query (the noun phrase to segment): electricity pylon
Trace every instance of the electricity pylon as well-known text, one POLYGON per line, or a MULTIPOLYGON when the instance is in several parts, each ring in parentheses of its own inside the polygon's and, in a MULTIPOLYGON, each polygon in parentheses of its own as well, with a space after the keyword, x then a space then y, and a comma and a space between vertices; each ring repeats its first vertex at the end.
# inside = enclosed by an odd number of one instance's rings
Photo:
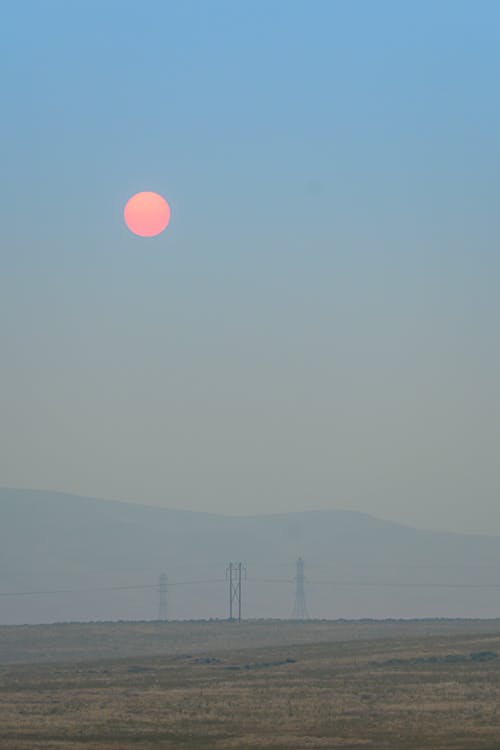
POLYGON ((305 596, 304 577, 304 561, 300 556, 296 563, 296 572, 295 581, 296 585, 295 590, 295 600, 291 619, 300 620, 310 619, 310 618, 307 608, 305 596))
POLYGON ((229 583, 229 620, 232 621, 236 619, 241 623, 242 601, 242 573, 246 574, 246 567, 240 562, 236 563, 230 562, 226 569, 226 578, 229 583), (237 611, 237 618, 235 615, 237 611))
POLYGON ((159 585, 158 589, 159 597, 159 602, 158 619, 163 621, 167 621, 167 577, 165 573, 161 573, 159 579, 159 585))

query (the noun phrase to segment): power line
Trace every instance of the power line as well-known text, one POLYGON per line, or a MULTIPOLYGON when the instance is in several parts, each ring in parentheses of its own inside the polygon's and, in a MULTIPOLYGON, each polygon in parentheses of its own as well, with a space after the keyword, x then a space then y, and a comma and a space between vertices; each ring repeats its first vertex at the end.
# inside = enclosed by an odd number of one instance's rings
MULTIPOLYGON (((441 588, 475 588, 496 589, 500 589, 500 584, 462 583, 437 583, 415 582, 374 582, 352 581, 328 580, 313 580, 307 579, 308 584, 350 587, 363 587, 367 586, 380 587, 418 587, 441 588)), ((296 582, 296 578, 290 579, 263 579, 249 578, 248 583, 274 583, 272 584, 283 583, 292 584, 296 582)))
MULTIPOLYGON (((500 584, 478 583, 446 583, 424 582, 388 582, 366 581, 324 580, 307 580, 308 585, 321 585, 349 587, 402 587, 441 588, 457 588, 500 589, 500 584)), ((93 593, 111 591, 122 591, 148 589, 158 589, 158 584, 139 584, 137 585, 122 585, 103 587, 94 587, 63 589, 0 592, 0 597, 55 595, 64 594, 93 593)), ((214 578, 171 582, 167 582, 167 587, 211 584, 228 582, 226 578, 214 578)), ((249 583, 282 584, 294 584, 297 579, 244 578, 249 583)), ((242 564, 242 574, 245 568, 242 564)), ((238 566, 237 562, 232 565, 238 566)))
MULTIPOLYGON (((85 588, 63 589, 28 591, 0 592, 0 596, 8 597, 11 596, 26 596, 49 595, 61 594, 82 593, 90 593, 112 591, 148 589, 158 589, 158 584, 141 584, 137 585, 114 586, 104 587, 93 587, 85 588)), ((198 580, 182 581, 170 583, 167 582, 166 587, 202 584, 217 583, 225 582, 225 579, 212 579, 198 580)))
POLYGON ((326 585, 348 587, 401 587, 446 588, 470 588, 499 589, 500 584, 462 583, 437 583, 415 582, 363 582, 359 581, 355 582, 339 581, 308 581, 308 583, 316 585, 326 585))

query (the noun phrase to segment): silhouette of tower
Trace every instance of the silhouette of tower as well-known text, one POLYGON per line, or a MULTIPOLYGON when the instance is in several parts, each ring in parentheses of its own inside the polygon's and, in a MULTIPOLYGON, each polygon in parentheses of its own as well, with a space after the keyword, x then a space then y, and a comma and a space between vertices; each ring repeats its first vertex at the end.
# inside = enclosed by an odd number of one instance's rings
POLYGON ((232 621, 236 619, 240 622, 241 620, 242 602, 242 572, 246 573, 246 568, 241 562, 235 563, 230 562, 227 567, 226 572, 226 578, 229 583, 229 620, 232 621))
POLYGON ((162 573, 159 578, 159 585, 158 589, 159 597, 159 602, 158 619, 163 621, 167 621, 167 577, 165 573, 162 573))
POLYGON ((295 600, 292 615, 292 619, 301 620, 310 619, 306 604, 304 582, 304 561, 300 556, 296 563, 296 572, 295 581, 296 585, 295 590, 295 600))

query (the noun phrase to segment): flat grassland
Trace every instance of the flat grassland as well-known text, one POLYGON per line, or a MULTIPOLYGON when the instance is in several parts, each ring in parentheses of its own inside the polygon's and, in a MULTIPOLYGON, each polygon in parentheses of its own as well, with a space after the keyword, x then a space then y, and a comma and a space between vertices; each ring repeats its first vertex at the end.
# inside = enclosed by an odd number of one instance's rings
POLYGON ((141 750, 185 748, 302 750, 312 748, 367 748, 374 750, 452 749, 457 750, 500 750, 500 656, 500 621, 289 622, 99 623, 0 628, 0 747, 10 750, 141 750))

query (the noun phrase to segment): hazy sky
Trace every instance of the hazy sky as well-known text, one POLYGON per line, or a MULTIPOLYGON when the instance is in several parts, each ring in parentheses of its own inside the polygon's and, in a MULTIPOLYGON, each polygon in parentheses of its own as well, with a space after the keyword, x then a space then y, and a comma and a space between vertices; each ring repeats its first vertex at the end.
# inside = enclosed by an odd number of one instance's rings
POLYGON ((0 485, 55 489, 175 507, 239 513, 332 507, 353 508, 420 526, 500 533, 500 250, 500 4, 496 2, 289 2, 207 2, 50 1, 8 3, 2 10, 2 162, 0 312, 1 352, 0 485), (165 233, 150 241, 134 237, 122 224, 123 205, 138 190, 157 190, 171 202, 173 220, 165 233))

